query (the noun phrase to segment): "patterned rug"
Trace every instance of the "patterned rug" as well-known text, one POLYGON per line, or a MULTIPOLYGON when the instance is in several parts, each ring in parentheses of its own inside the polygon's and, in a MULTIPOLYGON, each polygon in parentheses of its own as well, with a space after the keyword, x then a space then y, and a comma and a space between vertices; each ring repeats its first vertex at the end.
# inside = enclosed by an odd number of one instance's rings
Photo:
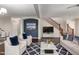
POLYGON ((64 47, 59 44, 57 44, 56 47, 58 48, 57 51, 59 54, 60 55, 73 55, 68 51, 64 48, 64 47))
MULTIPOLYGON (((29 46, 28 46, 26 50, 22 55, 40 55, 40 44, 38 43, 33 43, 29 46)), ((73 55, 69 52, 63 47, 59 44, 57 44, 56 47, 58 48, 57 51, 59 55, 73 55)))
POLYGON ((39 55, 40 53, 40 45, 37 43, 33 43, 29 46, 28 46, 26 50, 23 54, 24 55, 39 55))

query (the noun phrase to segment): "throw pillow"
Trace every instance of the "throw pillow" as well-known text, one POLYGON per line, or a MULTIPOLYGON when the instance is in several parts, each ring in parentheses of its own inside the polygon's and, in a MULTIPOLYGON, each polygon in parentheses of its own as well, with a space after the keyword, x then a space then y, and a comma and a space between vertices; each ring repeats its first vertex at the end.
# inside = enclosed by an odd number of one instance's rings
POLYGON ((13 45, 14 46, 19 44, 18 37, 16 36, 12 37, 10 37, 11 45, 13 45))
POLYGON ((23 33, 23 39, 27 39, 27 34, 25 33, 23 33))

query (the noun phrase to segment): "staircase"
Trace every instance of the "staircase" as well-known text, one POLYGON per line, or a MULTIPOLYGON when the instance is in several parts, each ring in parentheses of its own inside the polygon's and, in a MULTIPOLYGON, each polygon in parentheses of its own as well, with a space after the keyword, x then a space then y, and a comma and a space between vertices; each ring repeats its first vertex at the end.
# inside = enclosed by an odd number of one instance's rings
MULTIPOLYGON (((5 54, 5 46, 4 46, 4 41, 5 41, 6 37, 3 37, 0 35, 0 55, 4 55, 5 54)), ((0 28, 0 32, 4 32, 5 33, 5 36, 6 36, 6 32, 2 28, 0 28)), ((0 33, 1 34, 1 33, 0 33)))
POLYGON ((0 44, 4 42, 6 40, 7 36, 5 31, 1 28, 0 29, 0 44))
MULTIPOLYGON (((49 23, 49 24, 54 25, 52 26, 56 28, 61 32, 59 33, 63 36, 65 34, 63 29, 60 24, 55 21, 49 17, 48 18, 46 17, 43 19, 49 23)), ((65 33, 67 33, 74 36, 74 29, 69 26, 69 24, 67 24, 67 32, 65 33)))
POLYGON ((0 31, 3 31, 5 31, 1 29, 3 28, 0 28, 0 31))
POLYGON ((74 36, 74 29, 69 26, 69 24, 67 24, 67 33, 74 36))
POLYGON ((59 29, 61 35, 63 36, 64 34, 63 29, 60 24, 53 20, 54 19, 49 18, 45 18, 45 22, 46 20, 49 24, 54 25, 52 26, 58 29, 59 29))
MULTIPOLYGON (((5 33, 5 37, 6 35, 5 29, 4 31, 1 27, 0 29, 0 32, 3 32, 5 33)), ((0 33, 0 34, 1 34, 2 33, 0 33)), ((0 35, 0 37, 1 37, 1 36, 0 35)))

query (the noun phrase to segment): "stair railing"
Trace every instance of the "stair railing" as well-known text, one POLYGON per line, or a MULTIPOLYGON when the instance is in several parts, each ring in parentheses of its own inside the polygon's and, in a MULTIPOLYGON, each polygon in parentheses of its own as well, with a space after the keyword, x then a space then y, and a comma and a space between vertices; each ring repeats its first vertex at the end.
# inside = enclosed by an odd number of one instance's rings
POLYGON ((52 25, 54 26, 52 27, 58 28, 56 29, 60 29, 59 30, 62 36, 63 34, 63 30, 60 24, 55 21, 49 17, 44 19, 46 20, 46 21, 52 25))
POLYGON ((67 33, 71 35, 74 35, 74 29, 69 26, 69 24, 67 24, 67 33))
POLYGON ((3 37, 0 36, 0 38, 6 38, 2 41, 5 41, 7 37, 6 34, 6 33, 1 27, 0 30, 1 31, 5 33, 5 36, 3 37))

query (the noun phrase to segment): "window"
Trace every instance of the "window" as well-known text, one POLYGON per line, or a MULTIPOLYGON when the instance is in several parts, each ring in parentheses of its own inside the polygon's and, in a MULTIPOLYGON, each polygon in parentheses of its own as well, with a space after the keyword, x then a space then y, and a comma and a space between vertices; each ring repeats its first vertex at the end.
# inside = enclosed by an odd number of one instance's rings
POLYGON ((29 30, 35 30, 36 28, 36 23, 27 23, 26 25, 26 29, 29 30))

